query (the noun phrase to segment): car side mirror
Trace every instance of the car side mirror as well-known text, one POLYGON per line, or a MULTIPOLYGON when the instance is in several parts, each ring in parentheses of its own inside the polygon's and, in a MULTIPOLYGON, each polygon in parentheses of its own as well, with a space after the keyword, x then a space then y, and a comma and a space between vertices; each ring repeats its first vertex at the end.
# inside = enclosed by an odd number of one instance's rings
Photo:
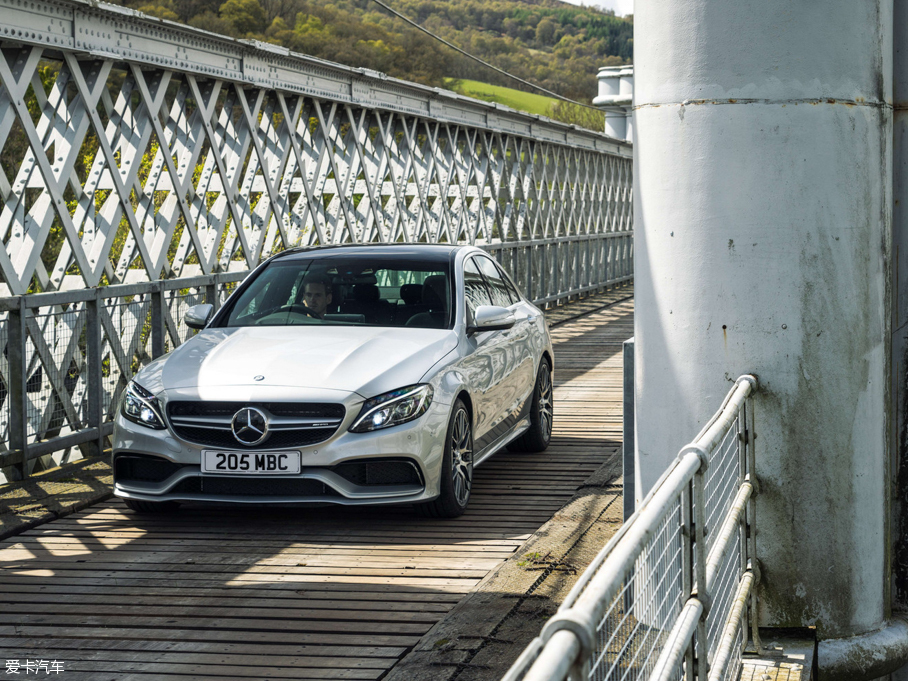
POLYGON ((474 316, 473 324, 468 327, 467 332, 469 334, 487 331, 504 330, 512 328, 516 321, 515 317, 508 309, 498 306, 481 305, 477 307, 474 316))
POLYGON ((213 305, 209 304, 201 304, 190 307, 186 312, 184 316, 184 321, 189 328, 203 330, 212 316, 214 309, 213 305))

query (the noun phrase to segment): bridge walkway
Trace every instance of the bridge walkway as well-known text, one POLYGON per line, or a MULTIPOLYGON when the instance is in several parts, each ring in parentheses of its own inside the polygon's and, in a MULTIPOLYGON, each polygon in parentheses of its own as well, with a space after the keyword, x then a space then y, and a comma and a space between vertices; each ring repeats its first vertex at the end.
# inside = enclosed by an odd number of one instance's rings
POLYGON ((540 454, 501 453, 476 471, 474 493, 468 512, 456 521, 416 518, 409 509, 343 509, 327 508, 257 510, 185 505, 177 515, 137 517, 115 498, 27 531, 0 544, 0 659, 10 660, 62 661, 67 680, 134 679, 380 679, 419 642, 420 638, 519 549, 605 461, 619 457, 621 437, 621 342, 632 335, 633 306, 627 288, 613 293, 614 305, 552 328, 556 347, 556 430, 550 450, 540 454))

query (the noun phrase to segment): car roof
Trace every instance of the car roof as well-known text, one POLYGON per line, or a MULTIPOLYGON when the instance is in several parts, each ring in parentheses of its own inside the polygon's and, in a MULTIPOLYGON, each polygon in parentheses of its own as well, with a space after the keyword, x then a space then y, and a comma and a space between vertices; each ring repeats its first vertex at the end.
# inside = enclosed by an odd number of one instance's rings
POLYGON ((345 256, 355 255, 360 256, 381 255, 386 256, 424 258, 428 256, 432 259, 445 259, 460 250, 475 248, 465 244, 389 243, 373 243, 369 244, 347 244, 289 249, 275 255, 272 259, 277 258, 303 259, 316 255, 320 257, 345 256))

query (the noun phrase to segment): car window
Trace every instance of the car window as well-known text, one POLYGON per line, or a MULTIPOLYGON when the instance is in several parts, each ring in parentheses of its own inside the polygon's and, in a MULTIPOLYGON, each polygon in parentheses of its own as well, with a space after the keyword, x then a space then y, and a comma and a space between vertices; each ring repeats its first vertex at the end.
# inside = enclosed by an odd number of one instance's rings
POLYGON ((407 288, 412 296, 416 290, 422 292, 427 279, 438 272, 406 270, 398 269, 380 269, 375 272, 376 284, 379 289, 381 299, 386 300, 393 305, 404 305, 407 303, 401 289, 407 288))
POLYGON ((497 268, 502 275, 502 278, 507 288, 511 298, 514 303, 519 302, 521 297, 518 291, 508 275, 504 272, 504 268, 496 262, 495 264, 497 268))
POLYGON ((493 304, 485 282, 473 258, 469 258, 464 265, 464 285, 465 299, 471 321, 477 307, 481 305, 491 305, 493 304))
POLYGON ((257 277, 254 286, 247 289, 234 307, 231 316, 235 318, 247 318, 261 311, 284 306, 292 302, 300 286, 301 281, 305 275, 305 269, 296 269, 292 270, 282 267, 269 267, 257 277))
POLYGON ((217 326, 355 325, 427 328, 451 328, 452 292, 448 262, 390 256, 362 255, 320 257, 312 256, 274 260, 244 288, 217 322, 217 326), (410 304, 404 304, 403 289, 410 304))
POLYGON ((518 301, 512 299, 510 291, 502 275, 492 260, 486 257, 476 257, 477 263, 489 286, 491 297, 494 305, 504 307, 508 307, 518 301))

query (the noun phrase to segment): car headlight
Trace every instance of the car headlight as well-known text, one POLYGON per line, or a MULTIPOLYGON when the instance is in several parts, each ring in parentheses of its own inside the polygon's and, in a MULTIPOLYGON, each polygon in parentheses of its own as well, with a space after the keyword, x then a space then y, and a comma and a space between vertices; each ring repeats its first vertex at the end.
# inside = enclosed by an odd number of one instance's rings
POLYGON ((165 429, 164 420, 161 415, 160 404, 153 394, 139 385, 134 381, 130 381, 125 390, 121 410, 124 417, 133 422, 154 429, 165 429))
POLYGON ((426 412, 432 402, 433 390, 431 386, 427 384, 409 386, 366 400, 358 417, 348 431, 357 433, 373 431, 412 421, 426 412))

